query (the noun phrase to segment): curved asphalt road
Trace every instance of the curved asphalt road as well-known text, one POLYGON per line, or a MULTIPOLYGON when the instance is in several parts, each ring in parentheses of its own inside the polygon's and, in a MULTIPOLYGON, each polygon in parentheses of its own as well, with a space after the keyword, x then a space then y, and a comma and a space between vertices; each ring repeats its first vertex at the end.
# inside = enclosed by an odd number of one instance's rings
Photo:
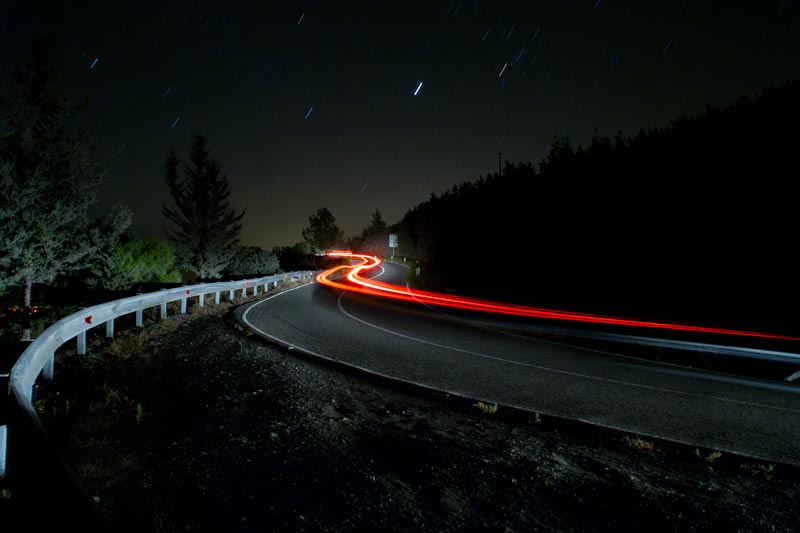
MULTIPOLYGON (((735 453, 770 461, 800 465, 800 387, 689 370, 582 348, 552 343, 511 334, 422 305, 393 302, 346 293, 313 283, 255 303, 244 312, 242 318, 256 333, 294 349, 383 375, 475 399, 586 422, 711 449, 735 453)), ((385 262, 376 274, 383 280, 403 285, 407 268, 385 262)))

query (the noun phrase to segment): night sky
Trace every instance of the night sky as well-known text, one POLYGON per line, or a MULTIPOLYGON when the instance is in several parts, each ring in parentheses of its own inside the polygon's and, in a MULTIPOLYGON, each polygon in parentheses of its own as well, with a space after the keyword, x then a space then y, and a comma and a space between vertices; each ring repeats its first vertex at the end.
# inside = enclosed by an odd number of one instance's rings
POLYGON ((377 207, 388 223, 398 222, 409 208, 452 185, 497 170, 497 151, 504 160, 537 162, 546 154, 553 134, 568 135, 574 144, 586 143, 595 132, 605 136, 664 126, 682 114, 700 114, 708 102, 721 106, 796 76, 800 60, 800 2, 794 0, 716 1, 442 1, 400 2, 335 0, 330 2, 138 1, 0 1, 0 81, 4 82, 36 33, 57 32, 57 62, 72 92, 90 100, 82 119, 94 125, 100 153, 122 149, 101 192, 101 204, 126 203, 135 209, 134 229, 143 236, 163 234, 162 202, 169 200, 162 167, 171 146, 185 159, 193 135, 204 134, 231 181, 233 207, 247 207, 242 242, 267 248, 301 241, 301 230, 318 207, 328 207, 348 236, 361 231, 377 207))

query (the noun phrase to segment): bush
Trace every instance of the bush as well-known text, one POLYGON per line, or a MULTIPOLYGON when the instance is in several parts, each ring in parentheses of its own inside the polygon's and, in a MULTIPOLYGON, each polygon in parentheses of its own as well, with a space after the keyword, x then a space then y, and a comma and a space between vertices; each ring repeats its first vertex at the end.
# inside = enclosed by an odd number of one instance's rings
POLYGON ((98 262, 94 271, 95 277, 91 279, 90 285, 98 285, 111 290, 121 290, 128 289, 136 283, 154 282, 177 283, 181 281, 181 276, 175 265, 175 257, 174 250, 167 242, 157 239, 141 239, 135 237, 125 242, 121 242, 115 246, 112 252, 98 262))

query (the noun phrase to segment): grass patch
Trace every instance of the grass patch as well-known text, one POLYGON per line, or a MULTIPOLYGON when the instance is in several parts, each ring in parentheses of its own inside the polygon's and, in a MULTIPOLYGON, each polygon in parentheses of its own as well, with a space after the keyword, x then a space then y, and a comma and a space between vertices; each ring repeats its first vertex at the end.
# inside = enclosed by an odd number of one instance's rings
POLYGON ((753 478, 762 477, 767 480, 773 479, 774 474, 776 465, 771 463, 767 464, 761 464, 757 465, 741 464, 739 468, 750 473, 753 478))
POLYGON ((705 458, 700 451, 699 448, 695 448, 695 456, 704 460, 712 464, 714 463, 722 457, 722 453, 718 451, 710 452, 705 458))
POLYGON ((498 409, 498 404, 490 404, 479 401, 476 403, 472 405, 477 408, 485 414, 493 414, 497 413, 498 409))
POLYGON ((651 441, 644 439, 640 437, 632 437, 625 435, 622 440, 625 444, 631 448, 642 451, 649 452, 654 452, 658 450, 655 444, 651 441))

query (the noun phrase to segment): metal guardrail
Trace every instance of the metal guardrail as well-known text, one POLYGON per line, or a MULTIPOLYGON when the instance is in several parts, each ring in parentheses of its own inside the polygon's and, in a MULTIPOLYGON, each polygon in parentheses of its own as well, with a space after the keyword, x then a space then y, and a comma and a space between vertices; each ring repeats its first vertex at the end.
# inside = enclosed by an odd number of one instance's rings
MULTIPOLYGON (((104 325, 106 337, 114 338, 114 320, 124 315, 135 314, 136 326, 143 326, 143 312, 147 309, 160 307, 160 319, 166 318, 168 310, 167 304, 180 301, 181 313, 186 313, 188 299, 196 298, 199 306, 204 306, 208 296, 214 294, 214 303, 220 303, 221 293, 228 293, 228 300, 233 301, 237 290, 244 298, 252 288, 252 295, 258 294, 259 287, 263 287, 262 293, 287 281, 310 278, 312 273, 307 271, 273 275, 255 279, 184 286, 125 298, 85 308, 60 320, 48 328, 32 342, 12 367, 9 378, 9 396, 12 422, 5 426, 0 426, 0 479, 6 474, 6 435, 13 440, 17 425, 28 438, 34 436, 49 441, 46 431, 34 408, 33 401, 34 386, 40 374, 46 380, 53 380, 55 355, 56 350, 70 340, 77 339, 77 354, 86 354, 86 331, 104 325)), ((27 444, 16 449, 31 455, 27 444)), ((46 444, 43 449, 48 449, 55 447, 46 444)), ((11 462, 13 467, 14 459, 12 451, 11 462)))

